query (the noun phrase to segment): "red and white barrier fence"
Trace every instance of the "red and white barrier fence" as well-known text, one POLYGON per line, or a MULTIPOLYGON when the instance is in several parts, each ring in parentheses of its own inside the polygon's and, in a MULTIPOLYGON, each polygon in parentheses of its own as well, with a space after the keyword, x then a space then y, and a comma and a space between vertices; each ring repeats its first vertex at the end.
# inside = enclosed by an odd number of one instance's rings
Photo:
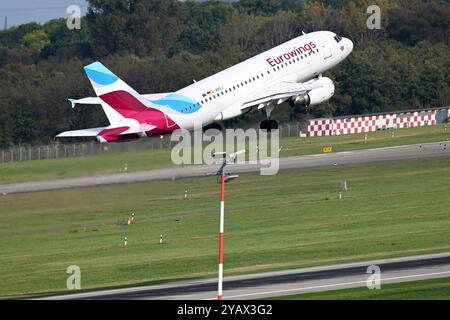
MULTIPOLYGON (((317 136, 325 136, 372 132, 373 131, 388 129, 394 129, 414 127, 419 127, 438 124, 437 115, 442 109, 430 110, 416 111, 393 113, 374 115, 368 115, 323 119, 313 119, 308 121, 308 136, 314 137, 317 136)), ((450 118, 450 109, 445 109, 447 118, 450 118)))

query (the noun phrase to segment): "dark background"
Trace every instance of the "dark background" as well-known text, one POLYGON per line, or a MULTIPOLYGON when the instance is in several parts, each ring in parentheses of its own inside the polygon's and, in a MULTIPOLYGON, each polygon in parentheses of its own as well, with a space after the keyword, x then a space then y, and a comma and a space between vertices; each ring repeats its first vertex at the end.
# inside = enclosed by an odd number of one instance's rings
MULTIPOLYGON (((89 0, 88 14, 82 19, 81 30, 68 30, 65 19, 53 20, 42 25, 30 23, 0 31, 0 147, 22 144, 51 143, 55 135, 63 131, 105 125, 106 117, 98 106, 86 106, 72 110, 67 98, 78 98, 95 95, 81 67, 98 59, 141 93, 170 92, 192 83, 193 79, 199 80, 238 62, 284 42, 305 32, 329 30, 351 39, 355 44, 355 50, 346 61, 326 74, 336 82, 336 94, 330 101, 305 112, 299 108, 281 107, 274 112, 274 117, 282 122, 301 120, 310 117, 367 113, 443 106, 449 104, 450 90, 450 5, 448 1, 394 0, 324 0, 320 1, 278 0, 242 0, 231 3, 219 1, 131 0, 89 0), (382 8, 382 30, 369 30, 366 25, 367 16, 366 9, 373 3, 382 8)), ((243 125, 256 120, 253 114, 228 121, 226 125, 243 125)))

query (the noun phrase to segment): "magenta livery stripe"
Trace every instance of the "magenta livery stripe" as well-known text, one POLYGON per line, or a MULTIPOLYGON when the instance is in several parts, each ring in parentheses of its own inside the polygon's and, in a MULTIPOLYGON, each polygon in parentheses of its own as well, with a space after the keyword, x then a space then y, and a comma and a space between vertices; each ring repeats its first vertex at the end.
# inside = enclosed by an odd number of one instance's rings
POLYGON ((157 109, 149 108, 143 104, 131 94, 125 91, 115 91, 104 94, 99 97, 123 116, 126 117, 130 117, 137 114, 136 113, 154 110, 160 113, 157 109))
POLYGON ((145 133, 148 136, 155 136, 170 133, 179 128, 179 126, 168 116, 159 110, 146 106, 131 94, 125 91, 120 90, 104 94, 99 97, 121 115, 126 118, 134 119, 143 124, 149 124, 157 127, 145 133))

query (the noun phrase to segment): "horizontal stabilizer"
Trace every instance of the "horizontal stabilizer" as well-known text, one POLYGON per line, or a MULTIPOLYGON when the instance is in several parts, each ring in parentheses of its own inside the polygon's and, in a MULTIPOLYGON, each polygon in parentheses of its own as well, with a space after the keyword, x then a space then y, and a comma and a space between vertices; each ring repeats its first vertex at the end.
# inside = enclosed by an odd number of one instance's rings
POLYGON ((108 127, 100 127, 98 128, 94 128, 78 130, 68 131, 62 133, 56 136, 56 138, 61 138, 80 137, 95 137, 102 131, 108 127))
POLYGON ((68 99, 71 103, 73 109, 77 104, 101 104, 102 102, 102 100, 100 98, 96 97, 85 97, 87 98, 77 99, 68 99))
MULTIPOLYGON (((73 138, 96 137, 116 137, 128 135, 132 134, 137 135, 145 135, 145 133, 155 128, 155 126, 148 124, 141 124, 137 127, 128 125, 121 123, 116 124, 105 127, 92 128, 79 130, 67 131, 60 134, 55 137, 58 138, 73 138)), ((108 141, 110 139, 104 139, 108 141)))
POLYGON ((110 123, 114 123, 118 122, 123 119, 123 116, 121 115, 102 100, 101 98, 97 97, 84 97, 86 98, 76 99, 68 99, 71 103, 72 108, 75 108, 77 104, 96 105, 101 105, 110 123))

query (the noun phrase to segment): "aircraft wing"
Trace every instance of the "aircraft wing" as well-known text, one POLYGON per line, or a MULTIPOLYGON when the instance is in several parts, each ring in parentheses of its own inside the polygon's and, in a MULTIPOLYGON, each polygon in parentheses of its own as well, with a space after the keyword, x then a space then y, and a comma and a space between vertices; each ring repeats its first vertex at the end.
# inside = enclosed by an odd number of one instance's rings
POLYGON ((303 95, 314 89, 322 86, 321 82, 312 80, 304 83, 286 82, 284 81, 271 86, 261 91, 246 101, 243 105, 242 109, 253 106, 258 105, 266 104, 272 101, 277 101, 277 104, 284 102, 290 98, 296 96, 303 95))

